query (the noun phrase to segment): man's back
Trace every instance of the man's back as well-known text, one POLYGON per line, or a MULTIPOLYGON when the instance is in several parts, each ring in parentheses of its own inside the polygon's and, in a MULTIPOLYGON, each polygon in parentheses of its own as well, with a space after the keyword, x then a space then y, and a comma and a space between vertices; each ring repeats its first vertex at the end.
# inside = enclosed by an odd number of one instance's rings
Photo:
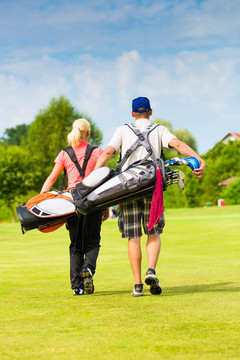
MULTIPOLYGON (((137 137, 130 127, 125 124, 117 129, 110 142, 109 145, 113 147, 117 150, 121 148, 121 155, 123 156, 130 147, 136 141, 137 137)), ((167 147, 170 140, 175 137, 168 129, 161 125, 157 125, 152 131, 150 131, 148 139, 152 149, 156 157, 160 157, 161 153, 162 147, 167 147)), ((130 164, 136 161, 143 159, 147 155, 147 151, 143 146, 139 146, 130 156, 124 165, 123 170, 127 168, 130 164)), ((148 119, 142 118, 135 121, 134 120, 134 124, 141 132, 145 130, 151 123, 148 119)))

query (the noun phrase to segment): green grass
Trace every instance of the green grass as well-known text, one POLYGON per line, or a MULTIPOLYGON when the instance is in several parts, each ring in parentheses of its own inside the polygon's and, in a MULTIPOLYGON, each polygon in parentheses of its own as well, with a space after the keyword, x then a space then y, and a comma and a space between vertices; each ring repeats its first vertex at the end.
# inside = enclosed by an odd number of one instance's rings
MULTIPOLYGON (((95 359, 142 359, 146 360, 163 359, 239 359, 239 323, 240 305, 239 296, 240 286, 239 241, 240 207, 236 206, 219 208, 183 209, 165 211, 167 221, 162 240, 162 249, 157 270, 163 289, 163 294, 159 296, 151 295, 146 286, 143 298, 134 298, 130 296, 133 285, 133 279, 127 255, 127 241, 120 238, 116 220, 110 220, 103 224, 101 247, 95 279, 95 294, 86 296, 74 297, 70 288, 69 280, 68 235, 63 227, 55 232, 48 234, 43 234, 35 230, 22 235, 19 225, 7 224, 0 224, 0 257, 1 261, 0 306, 1 321, 0 332, 0 356, 1 360, 12 359, 95 359)), ((145 238, 143 238, 143 277, 146 270, 145 238)))

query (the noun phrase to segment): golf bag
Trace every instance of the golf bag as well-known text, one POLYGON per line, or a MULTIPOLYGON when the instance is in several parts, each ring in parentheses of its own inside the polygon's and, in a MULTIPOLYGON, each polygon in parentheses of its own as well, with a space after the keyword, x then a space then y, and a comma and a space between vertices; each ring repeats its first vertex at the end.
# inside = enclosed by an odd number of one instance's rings
POLYGON ((80 183, 71 192, 73 200, 78 212, 85 214, 111 206, 142 197, 153 193, 156 177, 156 167, 160 165, 165 191, 167 187, 167 178, 166 171, 163 160, 158 159, 158 165, 150 161, 141 162, 133 164, 124 171, 120 172, 115 171, 106 167, 100 168, 95 170, 86 178, 80 183))
MULTIPOLYGON (((65 190, 66 170, 64 167, 64 173, 62 185, 62 191, 57 191, 57 190, 45 192, 32 198, 25 203, 16 207, 18 219, 20 220, 23 234, 26 231, 37 228, 40 232, 50 232, 56 230, 66 222, 68 218, 74 216, 76 213, 76 208, 72 200, 71 190, 65 190)), ((76 154, 71 146, 61 149, 66 152, 78 170, 81 177, 84 178, 87 164, 92 152, 96 147, 89 144, 87 147, 82 168, 80 166, 76 157, 76 154)))
POLYGON ((97 169, 94 171, 71 191, 74 203, 77 207, 77 211, 83 214, 87 214, 97 210, 101 210, 107 207, 131 200, 139 198, 153 193, 155 186, 157 169, 160 169, 163 186, 162 190, 166 190, 168 185, 181 179, 183 188, 183 181, 184 173, 180 177, 179 172, 175 172, 166 166, 162 159, 156 157, 152 150, 148 140, 149 134, 159 125, 151 123, 142 133, 134 124, 125 124, 133 131, 137 138, 136 140, 124 155, 115 171, 105 168, 97 169), (142 146, 146 149, 147 154, 143 160, 133 163, 126 170, 121 171, 122 167, 133 152, 138 146, 142 146))
POLYGON ((64 191, 59 191, 55 190, 53 191, 45 192, 34 197, 29 200, 25 203, 16 207, 18 219, 20 220, 23 234, 27 230, 37 229, 42 232, 48 232, 53 231, 57 229, 65 223, 67 219, 76 214, 76 208, 72 200, 71 192, 66 190, 64 191))

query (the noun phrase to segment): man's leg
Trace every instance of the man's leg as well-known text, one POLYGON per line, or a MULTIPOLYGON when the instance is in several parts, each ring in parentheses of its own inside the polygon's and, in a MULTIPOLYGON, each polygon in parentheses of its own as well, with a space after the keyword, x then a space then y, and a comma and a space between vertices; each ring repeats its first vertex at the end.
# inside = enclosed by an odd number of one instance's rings
POLYGON ((128 254, 134 277, 135 284, 132 292, 132 296, 143 296, 143 287, 141 275, 141 262, 142 258, 141 245, 142 227, 141 223, 142 209, 142 199, 138 200, 134 200, 127 203, 120 204, 119 209, 119 214, 118 223, 119 229, 122 234, 122 238, 128 238, 128 254))
POLYGON ((148 268, 154 269, 155 270, 160 252, 161 246, 160 234, 154 234, 152 235, 148 235, 147 243, 146 248, 148 263, 148 268))
POLYGON ((148 270, 146 274, 145 283, 150 286, 150 292, 154 295, 156 295, 161 294, 162 290, 155 272, 155 268, 157 264, 158 259, 161 247, 160 235, 156 234, 154 235, 149 235, 148 237, 146 249, 147 253, 148 263, 148 270))
POLYGON ((142 284, 141 273, 141 263, 142 257, 141 246, 140 242, 141 238, 139 237, 137 238, 132 238, 128 240, 128 252, 129 258, 133 273, 135 282, 135 284, 142 284))

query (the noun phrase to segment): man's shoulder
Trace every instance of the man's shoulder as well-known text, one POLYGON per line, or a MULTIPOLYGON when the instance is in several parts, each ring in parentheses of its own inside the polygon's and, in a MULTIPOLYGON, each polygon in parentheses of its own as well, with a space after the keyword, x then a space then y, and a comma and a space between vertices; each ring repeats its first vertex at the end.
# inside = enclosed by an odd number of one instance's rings
POLYGON ((139 119, 134 122, 126 124, 124 124, 128 126, 127 127, 137 128, 141 131, 146 130, 152 130, 156 128, 162 128, 162 125, 155 123, 147 119, 139 119))
POLYGON ((125 125, 126 124, 122 125, 116 128, 115 133, 114 131, 114 135, 121 135, 124 131, 125 125))

